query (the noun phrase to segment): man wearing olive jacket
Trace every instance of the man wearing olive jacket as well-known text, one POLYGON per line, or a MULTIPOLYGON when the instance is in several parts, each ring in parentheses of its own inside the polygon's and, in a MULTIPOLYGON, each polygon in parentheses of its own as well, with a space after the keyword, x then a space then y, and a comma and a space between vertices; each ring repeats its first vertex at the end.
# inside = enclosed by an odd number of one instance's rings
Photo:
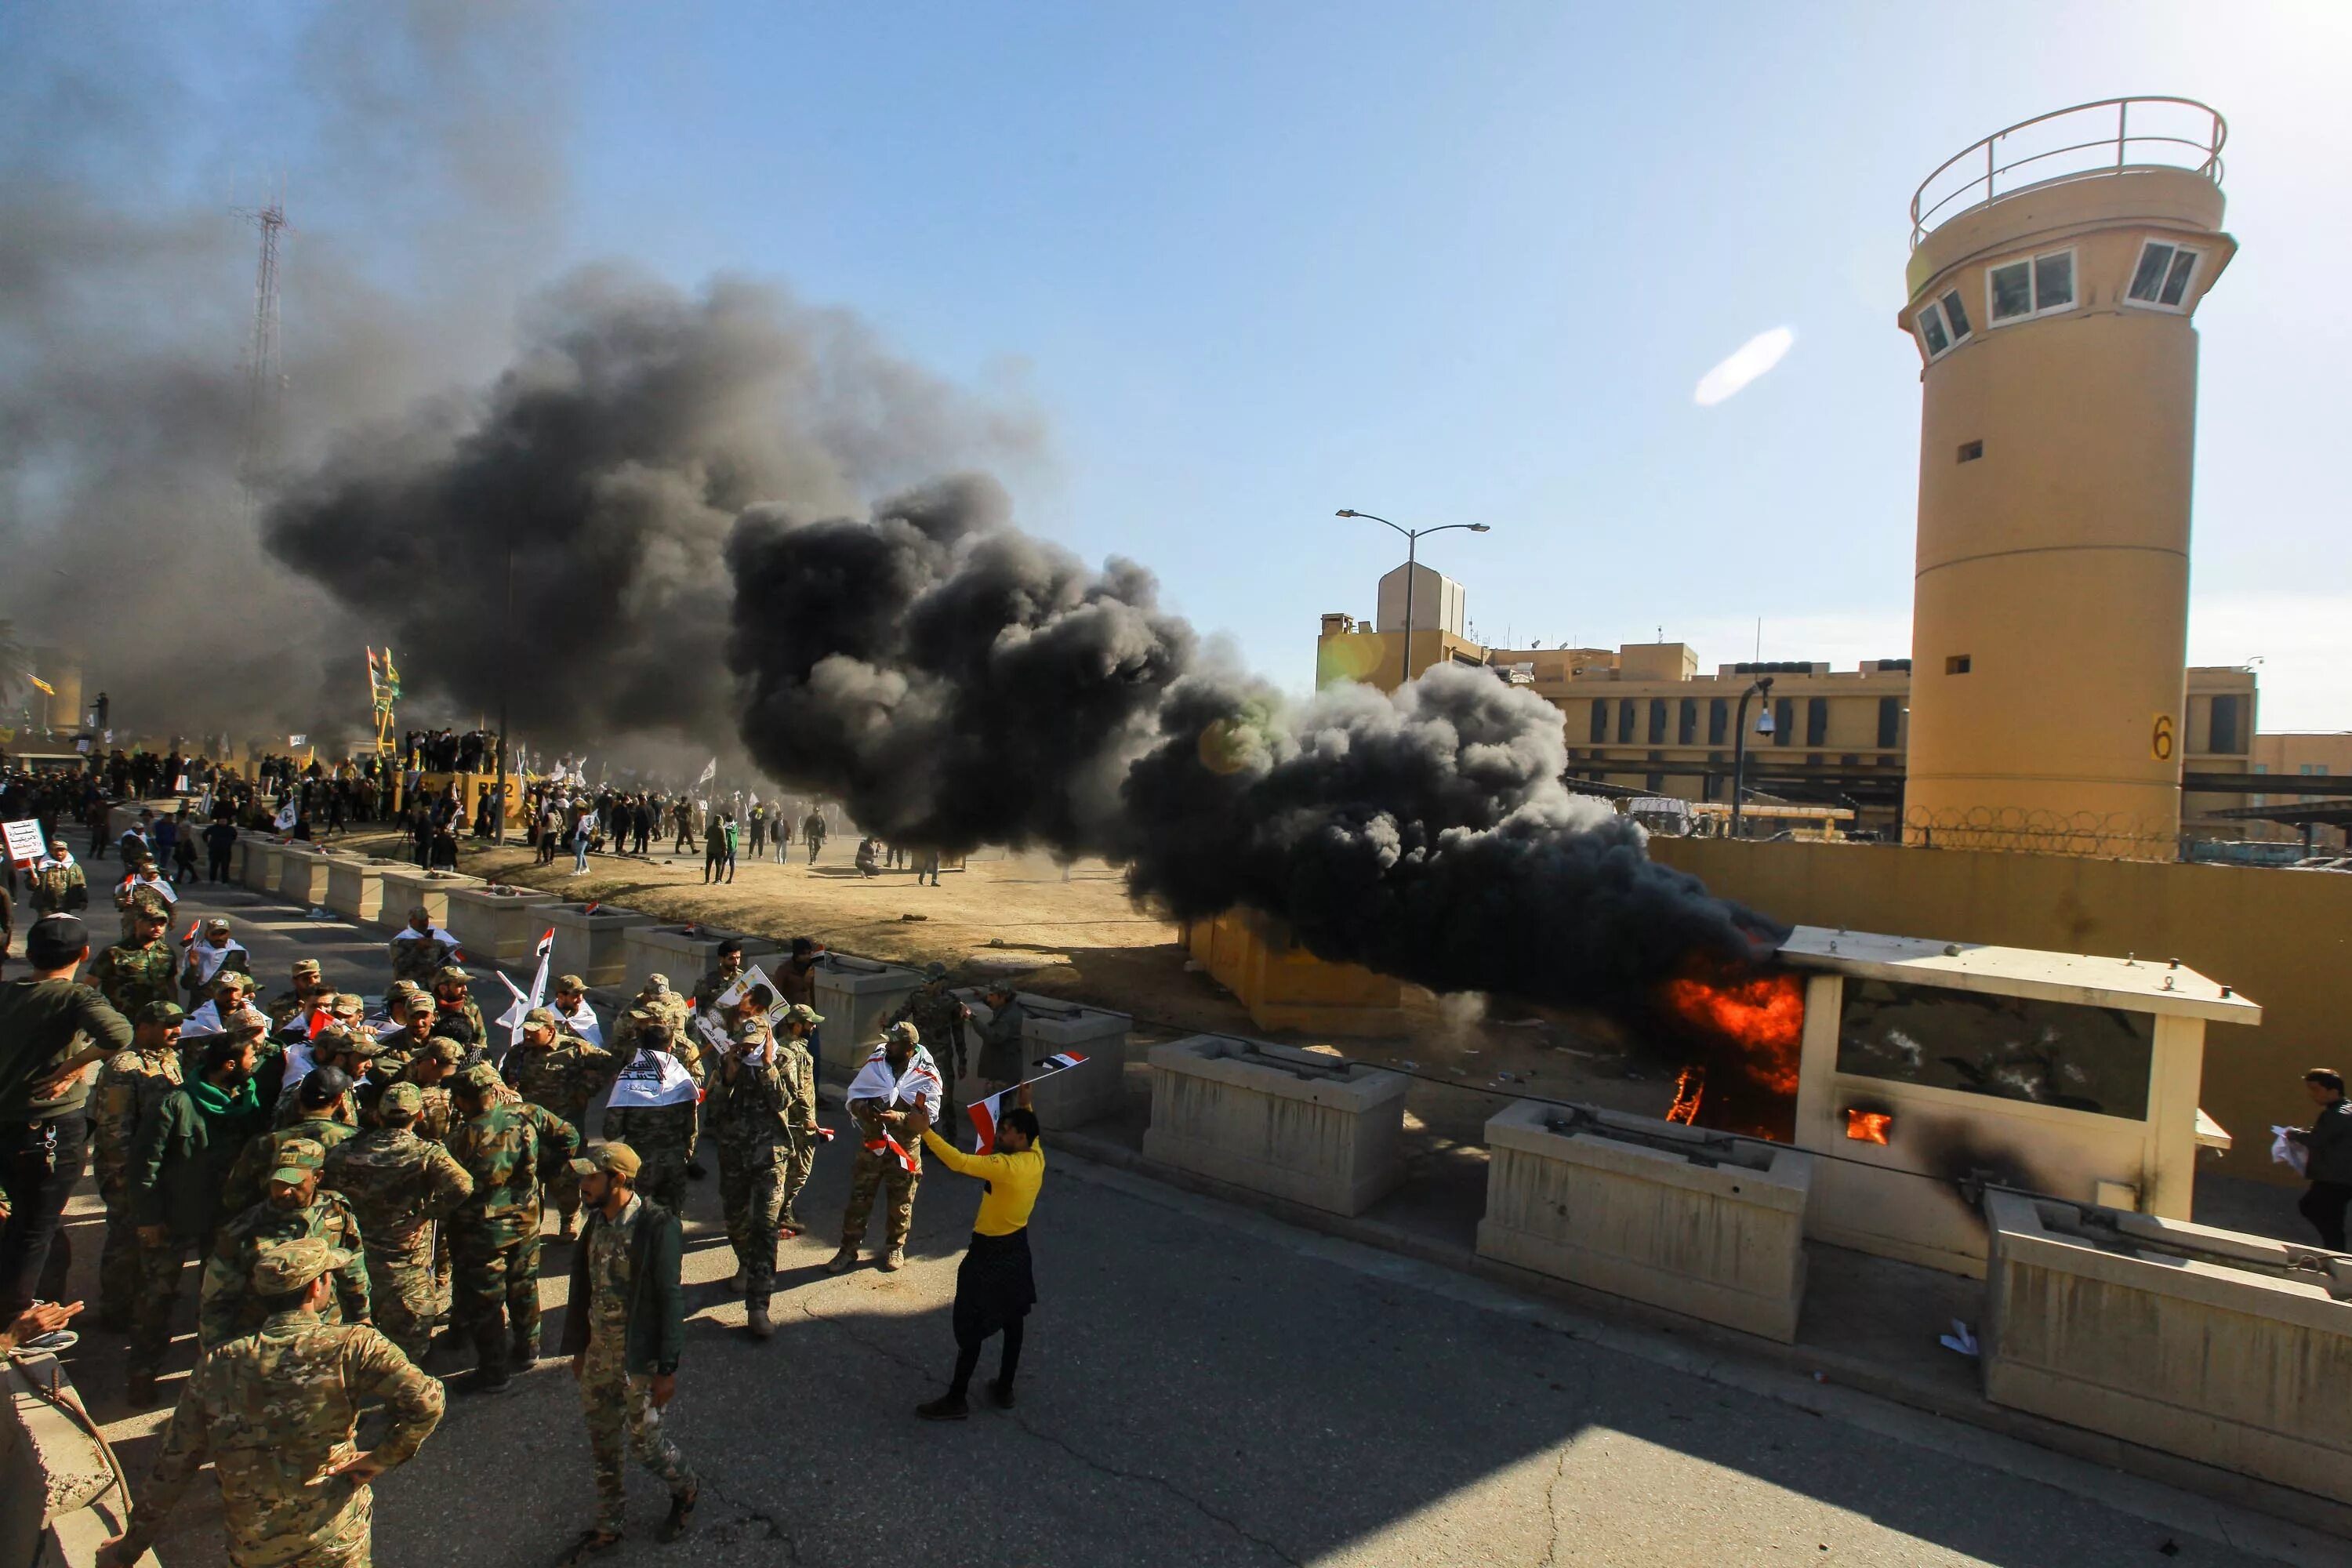
POLYGON ((672 1505, 658 1539, 668 1543, 685 1533, 698 1496, 698 1481, 666 1433, 660 1413, 671 1401, 683 1340, 682 1229, 677 1215, 635 1192, 641 1161, 626 1143, 608 1142, 573 1163, 587 1219, 574 1249, 561 1352, 570 1358, 589 1432, 598 1497, 595 1522, 577 1542, 567 1562, 577 1563, 618 1545, 625 1526, 626 1451, 667 1485, 672 1505))

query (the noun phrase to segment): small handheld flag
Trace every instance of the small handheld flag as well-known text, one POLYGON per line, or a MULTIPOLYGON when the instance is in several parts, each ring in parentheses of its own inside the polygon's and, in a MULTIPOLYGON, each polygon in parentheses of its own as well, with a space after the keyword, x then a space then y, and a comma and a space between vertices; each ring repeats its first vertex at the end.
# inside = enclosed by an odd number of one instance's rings
POLYGON ((1047 1057, 1035 1065, 1041 1069, 1026 1080, 966 1106, 976 1136, 974 1153, 986 1154, 993 1152, 997 1127, 1007 1103, 1015 1103, 1020 1089, 1057 1073, 1076 1067, 1089 1058, 1083 1053, 1065 1052, 1047 1057))

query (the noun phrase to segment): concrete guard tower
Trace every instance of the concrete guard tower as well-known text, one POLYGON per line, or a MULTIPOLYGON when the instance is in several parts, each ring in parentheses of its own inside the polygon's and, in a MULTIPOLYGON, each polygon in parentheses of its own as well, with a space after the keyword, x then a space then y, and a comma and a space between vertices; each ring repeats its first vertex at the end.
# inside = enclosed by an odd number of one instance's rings
POLYGON ((1914 196, 1907 301, 1897 319, 1923 357, 1914 663, 1905 810, 1906 843, 2172 859, 2178 853, 2197 344, 2191 316, 2236 250, 2222 225, 2221 116, 2185 99, 2127 99, 2082 105, 2008 128, 1955 155, 1914 196))

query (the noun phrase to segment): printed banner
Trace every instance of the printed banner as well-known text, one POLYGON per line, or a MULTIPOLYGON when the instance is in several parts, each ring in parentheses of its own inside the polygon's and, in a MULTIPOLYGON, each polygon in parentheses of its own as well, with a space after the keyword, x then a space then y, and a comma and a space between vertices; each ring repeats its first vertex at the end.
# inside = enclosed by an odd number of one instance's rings
POLYGON ((38 819, 28 818, 5 823, 5 842, 10 859, 20 865, 31 865, 45 856, 46 848, 38 819))

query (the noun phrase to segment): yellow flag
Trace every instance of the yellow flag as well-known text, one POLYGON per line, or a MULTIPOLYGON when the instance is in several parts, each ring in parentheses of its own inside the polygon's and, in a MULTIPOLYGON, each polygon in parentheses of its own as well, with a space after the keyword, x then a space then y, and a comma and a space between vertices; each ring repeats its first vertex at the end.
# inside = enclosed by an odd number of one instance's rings
POLYGON ((28 679, 32 685, 46 695, 56 696, 56 691, 52 686, 37 676, 28 676, 28 679))

